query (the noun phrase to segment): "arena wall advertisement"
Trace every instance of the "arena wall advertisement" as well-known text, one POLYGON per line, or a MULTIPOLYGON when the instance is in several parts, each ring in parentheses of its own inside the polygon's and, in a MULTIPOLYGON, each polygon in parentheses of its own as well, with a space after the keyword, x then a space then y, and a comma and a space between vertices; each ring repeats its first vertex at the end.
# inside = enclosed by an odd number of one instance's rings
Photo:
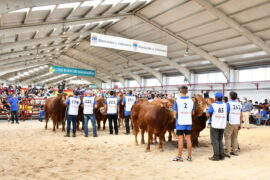
POLYGON ((82 76, 86 76, 95 77, 96 71, 84 69, 71 68, 65 67, 54 66, 50 66, 49 68, 49 72, 63 74, 77 75, 82 76))
POLYGON ((130 39, 114 36, 107 35, 95 33, 91 33, 91 38, 90 45, 92 46, 96 46, 108 48, 130 51, 141 53, 157 55, 162 56, 167 56, 167 46, 159 44, 141 41, 130 39))

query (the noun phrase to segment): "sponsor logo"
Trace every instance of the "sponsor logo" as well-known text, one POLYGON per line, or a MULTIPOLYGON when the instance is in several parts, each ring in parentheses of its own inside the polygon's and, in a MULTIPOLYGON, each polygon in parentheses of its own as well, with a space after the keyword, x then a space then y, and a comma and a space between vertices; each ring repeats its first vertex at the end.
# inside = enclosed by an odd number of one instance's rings
POLYGON ((97 37, 96 35, 92 35, 91 38, 92 43, 97 43, 98 38, 97 37))
POLYGON ((138 43, 137 42, 133 42, 133 48, 137 48, 138 47, 138 43))
POLYGON ((55 69, 52 67, 50 67, 49 70, 49 72, 53 73, 54 71, 55 73, 55 69))

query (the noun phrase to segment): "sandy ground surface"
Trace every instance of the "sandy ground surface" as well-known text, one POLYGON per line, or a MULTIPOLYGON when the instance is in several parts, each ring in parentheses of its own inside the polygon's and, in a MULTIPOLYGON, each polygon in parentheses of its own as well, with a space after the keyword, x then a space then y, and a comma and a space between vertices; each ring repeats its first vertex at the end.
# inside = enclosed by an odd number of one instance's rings
POLYGON ((240 156, 230 158, 223 161, 215 162, 209 161, 208 157, 212 155, 212 151, 209 138, 209 129, 205 129, 202 133, 200 139, 200 147, 193 150, 193 162, 172 162, 171 159, 177 154, 176 141, 165 144, 164 152, 159 152, 157 145, 151 145, 151 152, 145 152, 146 145, 134 145, 134 135, 123 135, 124 129, 122 128, 118 136, 108 134, 108 129, 105 131, 99 131, 99 138, 90 137, 85 139, 81 130, 76 138, 67 138, 63 137, 64 133, 59 130, 52 132, 50 123, 50 129, 44 130, 44 124, 36 121, 29 121, 18 124, 9 124, 6 122, 0 122, 0 180, 24 179, 64 179, 123 179, 127 180, 134 179, 164 179, 168 180, 177 179, 199 179, 216 180, 227 179, 248 180, 250 179, 255 180, 259 179, 266 180, 270 179, 270 127, 254 127, 249 130, 241 130, 239 140, 241 147, 240 156))

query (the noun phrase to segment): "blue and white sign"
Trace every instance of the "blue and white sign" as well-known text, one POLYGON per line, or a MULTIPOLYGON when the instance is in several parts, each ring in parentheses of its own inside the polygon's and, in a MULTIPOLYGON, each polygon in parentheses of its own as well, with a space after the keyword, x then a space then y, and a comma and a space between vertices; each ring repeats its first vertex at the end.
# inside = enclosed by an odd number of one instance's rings
POLYGON ((95 77, 96 71, 83 69, 72 68, 64 67, 54 66, 50 66, 49 68, 49 72, 63 74, 77 75, 82 76, 88 76, 95 77))
POLYGON ((129 51, 141 53, 157 55, 163 56, 167 56, 167 46, 159 44, 146 42, 142 41, 113 36, 95 33, 91 33, 91 38, 90 45, 102 47, 129 51))

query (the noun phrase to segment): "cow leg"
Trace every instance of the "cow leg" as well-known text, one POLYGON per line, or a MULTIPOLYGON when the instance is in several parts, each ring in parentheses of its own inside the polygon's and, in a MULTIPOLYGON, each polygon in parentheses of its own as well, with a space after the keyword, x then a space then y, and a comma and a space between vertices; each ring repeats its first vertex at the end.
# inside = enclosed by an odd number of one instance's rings
POLYGON ((46 118, 45 121, 45 129, 47 129, 47 126, 49 119, 46 118))
POLYGON ((159 151, 161 152, 165 151, 163 149, 163 142, 162 144, 164 136, 159 136, 159 151))
POLYGON ((106 117, 103 121, 103 130, 105 130, 106 129, 105 124, 106 126, 106 117))
POLYGON ((148 132, 148 142, 146 151, 149 152, 150 152, 150 145, 152 141, 153 137, 153 135, 151 131, 149 129, 148 132))
POLYGON ((53 119, 53 131, 55 131, 56 123, 57 123, 55 119, 53 119))
POLYGON ((99 131, 100 129, 100 121, 102 120, 97 120, 97 127, 99 131))
POLYGON ((172 130, 168 130, 169 135, 168 140, 169 142, 172 141, 172 130))
POLYGON ((141 144, 145 144, 144 136, 145 130, 143 128, 141 131, 141 144))
POLYGON ((157 138, 157 136, 155 134, 154 137, 152 141, 154 140, 153 144, 157 144, 158 143, 157 138))
POLYGON ((65 132, 65 119, 63 119, 62 122, 62 132, 65 132))
POLYGON ((138 141, 137 138, 139 131, 139 130, 138 126, 135 126, 134 130, 133 128, 133 133, 135 137, 135 144, 138 145, 138 141))

